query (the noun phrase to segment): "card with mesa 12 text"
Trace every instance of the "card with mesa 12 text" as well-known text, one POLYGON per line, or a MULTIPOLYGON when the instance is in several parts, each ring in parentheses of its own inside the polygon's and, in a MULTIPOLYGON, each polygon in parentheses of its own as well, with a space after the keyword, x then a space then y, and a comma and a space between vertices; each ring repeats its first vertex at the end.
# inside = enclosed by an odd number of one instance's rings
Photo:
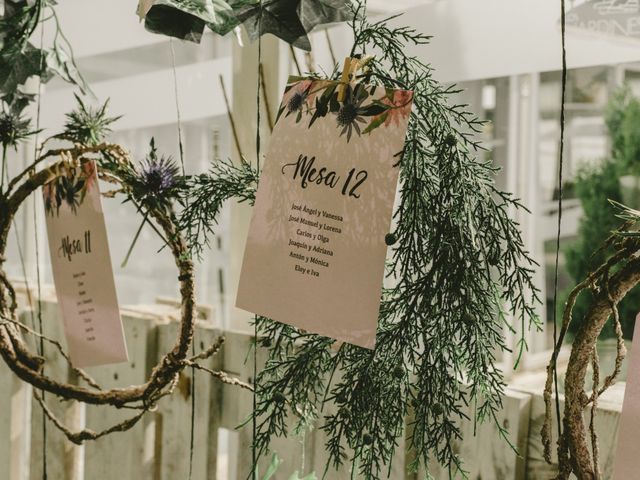
POLYGON ((123 328, 119 309, 95 164, 93 161, 83 161, 80 165, 67 167, 61 175, 43 187, 47 231, 53 275, 59 308, 63 318, 65 334, 71 360, 75 367, 86 367, 116 363, 127 361, 128 357, 123 328))
POLYGON ((329 80, 290 78, 279 110, 258 188, 241 271, 236 305, 240 308, 311 332, 368 348, 374 348, 387 249, 384 236, 389 232, 398 177, 399 156, 403 149, 413 98, 411 91, 359 84, 346 86, 329 80))

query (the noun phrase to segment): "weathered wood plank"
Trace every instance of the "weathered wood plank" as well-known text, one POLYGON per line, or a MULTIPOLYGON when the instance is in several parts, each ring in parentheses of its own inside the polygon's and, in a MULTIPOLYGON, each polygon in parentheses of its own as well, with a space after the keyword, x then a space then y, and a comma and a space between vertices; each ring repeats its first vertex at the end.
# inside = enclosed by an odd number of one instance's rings
MULTIPOLYGON (((211 379, 207 382, 199 382, 206 384, 209 391, 209 403, 208 408, 209 412, 208 431, 207 466, 207 479, 218 479, 220 449, 219 440, 222 421, 223 390, 224 386, 221 382, 211 379)), ((222 352, 218 352, 215 356, 210 359, 210 367, 215 371, 223 370, 224 357, 222 352)), ((214 330, 214 338, 221 333, 219 330, 214 330)), ((196 347, 201 346, 196 343, 196 347)), ((226 473, 228 477, 228 471, 226 473)))
POLYGON ((13 377, 12 373, 5 363, 0 358, 0 478, 9 479, 10 475, 11 446, 12 432, 11 426, 12 412, 11 406, 12 402, 13 382, 13 377))
MULTIPOLYGON (((43 459, 46 450, 46 466, 48 478, 75 480, 74 476, 74 466, 71 462, 79 447, 72 445, 61 432, 45 419, 42 410, 34 399, 31 410, 31 429, 30 478, 36 480, 42 479, 44 466, 43 459), (46 443, 43 431, 43 422, 46 422, 46 443)), ((63 326, 57 303, 51 299, 43 299, 42 306, 43 332, 48 338, 56 339, 65 345, 63 326)), ((60 355, 56 347, 45 342, 43 351, 46 359, 46 374, 61 381, 69 381, 69 369, 67 363, 60 355)), ((52 412, 60 419, 72 425, 75 408, 72 402, 62 402, 48 394, 45 399, 52 412)), ((30 337, 30 344, 34 345, 35 339, 30 337)), ((33 346, 34 352, 37 347, 33 346)))
MULTIPOLYGON (((84 479, 121 480, 131 478, 153 478, 154 466, 154 431, 155 425, 151 416, 145 416, 136 426, 125 432, 111 434, 85 445, 85 456, 84 479)), ((103 388, 109 388, 140 384, 145 382, 151 368, 155 363, 157 356, 157 333, 156 326, 157 318, 151 315, 123 314, 122 318, 129 355, 129 362, 92 368, 87 370, 103 388)), ((135 414, 131 409, 120 410, 99 406, 86 406, 86 421, 87 427, 97 431, 110 427, 135 414)))
MULTIPOLYGON (((527 452, 527 443, 529 435, 529 423, 532 400, 528 393, 515 391, 507 389, 503 399, 504 409, 499 413, 498 420, 502 426, 508 430, 508 441, 501 437, 497 425, 490 420, 482 424, 478 423, 474 424, 474 413, 470 408, 468 414, 470 420, 463 421, 461 427, 463 439, 457 446, 457 450, 463 461, 463 469, 468 472, 468 479, 473 480, 491 479, 498 480, 524 480, 526 471, 525 459, 527 452), (509 444, 516 448, 517 453, 509 444)), ((429 467, 429 473, 436 479, 450 479, 449 471, 433 461, 429 467)), ((421 472, 418 478, 423 478, 425 472, 421 472)))
MULTIPOLYGON (((177 388, 174 394, 162 400, 155 415, 156 427, 156 456, 155 461, 158 472, 157 478, 164 480, 171 480, 179 478, 188 478, 189 468, 192 402, 193 371, 187 369, 181 374, 177 388)), ((217 456, 217 430, 210 430, 211 392, 212 377, 206 372, 195 371, 195 414, 194 443, 192 479, 196 480, 216 477, 208 476, 209 456, 217 456)), ((178 335, 179 325, 176 321, 158 327, 158 343, 160 352, 165 352, 171 349, 178 335)), ((194 337, 195 352, 199 353, 209 347, 217 335, 213 328, 198 324, 194 337)), ((200 364, 208 368, 215 367, 213 358, 200 364)))
MULTIPOLYGON (((248 419, 252 411, 253 398, 250 391, 225 385, 220 387, 221 391, 222 403, 220 411, 220 426, 231 431, 237 431, 238 441, 229 452, 228 458, 230 471, 235 473, 235 479, 244 480, 250 476, 251 468, 251 458, 252 431, 250 423, 240 430, 236 428, 248 419)), ((252 385, 254 380, 252 347, 253 341, 253 335, 239 332, 225 332, 225 342, 220 353, 222 359, 223 371, 252 385)), ((258 350, 258 370, 264 365, 266 358, 266 352, 258 350)), ((269 458, 263 458, 260 464, 260 470, 264 472, 269 462, 269 458)))

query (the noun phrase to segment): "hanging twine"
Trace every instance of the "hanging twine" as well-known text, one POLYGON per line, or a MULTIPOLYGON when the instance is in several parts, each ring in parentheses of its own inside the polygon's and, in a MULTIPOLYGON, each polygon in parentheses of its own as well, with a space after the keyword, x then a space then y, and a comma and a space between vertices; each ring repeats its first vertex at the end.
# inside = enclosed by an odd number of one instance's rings
MULTIPOLYGON (((177 74, 174 45, 173 44, 173 39, 170 38, 169 42, 171 55, 173 78, 174 92, 176 112, 179 155, 183 177, 186 173, 182 129, 181 115, 177 74)), ((188 479, 191 480, 193 472, 193 465, 195 445, 195 436, 196 384, 195 366, 191 366, 191 376, 190 395, 191 399, 190 426, 189 459, 188 479)), ((192 342, 192 355, 195 355, 195 342, 192 342)))
MULTIPOLYGON (((252 468, 250 474, 250 478, 257 480, 258 470, 258 458, 256 441, 257 433, 257 416, 256 418, 258 389, 257 378, 258 373, 257 360, 258 338, 258 317, 254 316, 254 323, 253 348, 253 384, 254 386, 252 398, 252 468)), ((262 49, 262 0, 260 0, 259 6, 258 27, 258 39, 256 97, 256 166, 258 178, 260 174, 261 154, 261 136, 260 132, 261 114, 261 91, 262 83, 261 79, 262 49)))

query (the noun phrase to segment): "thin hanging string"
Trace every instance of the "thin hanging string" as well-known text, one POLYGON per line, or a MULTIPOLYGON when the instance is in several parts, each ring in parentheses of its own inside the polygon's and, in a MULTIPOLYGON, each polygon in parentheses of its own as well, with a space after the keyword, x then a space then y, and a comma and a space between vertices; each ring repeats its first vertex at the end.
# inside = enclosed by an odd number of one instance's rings
MULTIPOLYGON (((179 154, 183 177, 186 173, 182 129, 181 115, 178 84, 176 64, 174 47, 172 38, 169 40, 170 47, 174 87, 175 104, 177 119, 177 126, 179 154)), ((191 387, 190 391, 191 399, 190 427, 189 460, 189 464, 188 479, 191 480, 193 472, 194 455, 195 445, 195 435, 196 387, 196 374, 195 367, 191 367, 191 387)), ((195 356, 195 331, 192 341, 192 352, 195 356)))
MULTIPOLYGON (((256 164, 258 179, 260 174, 261 154, 261 137, 260 133, 261 115, 261 89, 262 85, 261 78, 262 46, 262 0, 259 1, 258 32, 258 41, 256 87, 256 164)), ((258 316, 254 317, 253 360, 253 387, 252 406, 253 410, 252 417, 252 477, 257 480, 258 470, 257 445, 256 446, 257 430, 257 397, 258 393, 257 370, 258 328, 258 316)))
MULTIPOLYGON (((565 0, 561 0, 561 33, 562 55, 562 73, 560 123, 560 136, 559 153, 558 176, 558 213, 555 262, 554 279, 553 314, 553 331, 554 347, 558 341, 557 316, 557 307, 558 287, 559 265, 560 245, 563 201, 563 165, 564 149, 565 127, 565 106, 567 81, 566 36, 565 0)), ((558 433, 560 438, 562 434, 562 424, 560 414, 560 405, 558 385, 557 362, 557 354, 553 354, 553 369, 555 394, 555 403, 558 433)))
MULTIPOLYGON (((38 351, 40 356, 44 356, 44 343, 42 313, 42 305, 41 301, 42 295, 40 265, 39 240, 37 211, 36 202, 34 198, 32 210, 34 233, 35 256, 36 268, 37 296, 37 315, 38 323, 39 343, 38 351)), ((42 466, 43 480, 47 480, 48 476, 47 459, 47 419, 45 414, 44 407, 42 407, 42 466)), ((41 105, 41 97, 42 81, 40 76, 38 76, 38 85, 36 105, 36 132, 34 140, 34 161, 38 155, 38 132, 40 129, 41 105)), ((40 37, 40 49, 42 53, 44 42, 44 22, 40 20, 43 13, 44 0, 41 0, 39 5, 40 37)), ((45 398, 45 391, 41 390, 41 395, 43 402, 45 398)), ((43 56, 40 57, 40 68, 42 71, 43 56)))
POLYGON ((180 104, 178 82, 174 47, 173 43, 173 39, 169 38, 172 66, 174 85, 174 94, 177 119, 177 129, 178 137, 179 155, 183 176, 186 175, 182 134, 182 128, 180 104))

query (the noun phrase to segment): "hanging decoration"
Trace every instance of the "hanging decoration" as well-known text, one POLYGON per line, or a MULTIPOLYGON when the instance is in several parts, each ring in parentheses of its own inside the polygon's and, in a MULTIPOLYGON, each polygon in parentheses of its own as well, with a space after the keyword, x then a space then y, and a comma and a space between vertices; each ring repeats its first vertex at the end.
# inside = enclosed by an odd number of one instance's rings
POLYGON ((71 164, 52 181, 43 186, 44 205, 52 268, 59 308, 62 313, 70 359, 75 366, 84 367, 126 362, 128 357, 112 268, 105 221, 103 214, 95 161, 84 160, 75 164, 71 164))
POLYGON ((244 255, 236 305, 241 308, 302 329, 368 348, 374 347, 387 247, 385 241, 391 218, 398 176, 397 155, 403 150, 413 92, 358 83, 353 84, 292 77, 286 87, 262 173, 244 255))
MULTIPOLYGON (((68 172, 79 169, 88 162, 95 162, 99 178, 117 187, 106 196, 125 195, 125 200, 133 203, 163 240, 174 256, 178 271, 181 299, 181 327, 173 349, 165 354, 152 371, 146 383, 134 386, 105 390, 84 371, 76 366, 57 340, 41 337, 55 346, 84 384, 72 384, 52 378, 44 373, 46 362, 44 358, 31 352, 24 340, 24 335, 39 335, 18 319, 15 290, 5 273, 0 268, 0 354, 9 367, 18 377, 43 391, 65 400, 75 400, 89 404, 131 408, 135 412, 126 420, 100 432, 90 430, 72 431, 48 409, 42 393, 34 392, 36 398, 51 421, 66 434, 70 440, 77 443, 98 438, 111 432, 129 429, 163 397, 172 393, 181 371, 188 367, 204 369, 221 381, 250 389, 251 387, 221 372, 209 371, 198 363, 216 354, 225 339, 218 337, 211 346, 198 354, 190 353, 195 322, 194 267, 186 243, 178 228, 173 203, 184 180, 168 160, 156 158, 152 144, 152 153, 142 166, 135 166, 122 146, 106 143, 103 138, 109 133, 108 125, 113 121, 106 116, 106 108, 92 110, 81 104, 79 110, 69 115, 65 131, 54 137, 71 142, 70 146, 41 152, 32 165, 11 179, 0 194, 1 213, 0 218, 0 258, 4 259, 8 235, 13 219, 23 202, 40 187, 45 187, 45 191, 55 191, 55 185, 68 179, 68 172)), ((50 205, 51 210, 58 210, 58 197, 54 192, 50 205)), ((65 208, 61 202, 75 203, 77 199, 66 196, 60 199, 60 209, 65 208)))
POLYGON ((251 41, 267 33, 271 33, 284 41, 309 52, 311 47, 307 34, 319 25, 346 21, 352 18, 351 0, 226 0, 140 0, 138 7, 138 15, 144 19, 145 27, 148 31, 199 43, 206 27, 217 34, 225 35, 240 25, 244 26, 251 41))
MULTIPOLYGON (((386 272, 391 286, 382 291, 375 350, 359 347, 261 317, 257 318, 258 346, 268 351, 267 365, 257 374, 254 445, 260 458, 267 453, 272 439, 310 428, 323 429, 329 469, 349 464, 355 477, 369 479, 384 478, 391 465, 399 440, 404 437, 413 457, 411 467, 415 470, 433 460, 450 468, 452 476, 465 470, 457 453, 456 444, 461 435, 461 423, 470 411, 477 422, 496 422, 499 432, 507 440, 505 427, 497 421, 505 386, 496 355, 508 350, 503 333, 515 321, 520 324, 516 355, 517 359, 527 347, 524 334, 529 327, 542 328, 534 309, 539 300, 533 277, 534 262, 525 250, 517 224, 509 217, 509 210, 524 208, 515 197, 494 187, 495 167, 477 157, 483 148, 473 137, 481 131, 484 124, 461 106, 449 102, 459 89, 441 86, 433 77, 431 68, 409 53, 412 47, 429 43, 429 37, 393 21, 368 22, 359 3, 351 23, 355 41, 350 57, 377 55, 358 79, 361 84, 413 91, 413 107, 409 119, 407 141, 397 160, 400 177, 400 197, 394 213, 394 227, 385 239, 392 250, 386 272), (404 425, 408 415, 414 419, 410 425, 404 425)), ((179 220, 195 255, 202 250, 209 239, 222 204, 229 199, 254 203, 258 174, 254 166, 220 161, 212 165, 209 175, 192 178, 188 204, 179 220)), ((309 108, 322 113, 322 95, 316 95, 309 108)), ((340 110, 324 113, 337 123, 340 110)), ((331 81, 341 80, 337 68, 331 81)))
POLYGON ((73 59, 72 49, 61 30, 56 12, 51 1, 6 0, 4 14, 0 19, 0 94, 3 112, 16 116, 21 115, 28 103, 34 99, 34 95, 30 94, 24 90, 25 83, 31 76, 38 76, 44 84, 54 76, 58 76, 66 81, 75 85, 84 93, 89 90, 73 59), (40 22, 52 22, 54 31, 53 40, 48 48, 40 48, 33 45, 30 40, 40 22))

